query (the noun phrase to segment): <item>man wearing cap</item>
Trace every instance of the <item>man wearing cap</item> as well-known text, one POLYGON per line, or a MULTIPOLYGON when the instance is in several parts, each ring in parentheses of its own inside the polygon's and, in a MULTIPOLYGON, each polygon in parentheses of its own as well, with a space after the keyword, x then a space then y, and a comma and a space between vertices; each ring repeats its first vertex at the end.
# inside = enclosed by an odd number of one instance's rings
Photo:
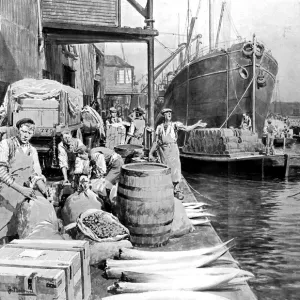
POLYGON ((239 126, 243 129, 252 130, 252 125, 251 118, 245 113, 243 113, 243 117, 242 119, 241 126, 239 126))
POLYGON ((123 122, 121 118, 117 116, 117 109, 114 107, 112 107, 108 110, 110 111, 110 115, 106 121, 106 127, 112 124, 119 123, 123 122))
POLYGON ((62 141, 58 145, 58 155, 59 165, 62 171, 64 179, 64 183, 74 182, 75 163, 76 159, 81 151, 82 152, 81 159, 88 159, 88 155, 83 153, 85 152, 84 146, 81 140, 77 138, 73 138, 70 130, 66 129, 62 133, 62 141))
POLYGON ((35 193, 34 189, 40 192, 43 196, 48 197, 48 192, 45 183, 46 179, 42 174, 37 151, 29 142, 34 133, 35 127, 34 121, 28 118, 20 119, 16 124, 17 130, 17 136, 2 140, 0 143, 0 181, 3 183, 0 188, 0 237, 7 236, 12 236, 16 234, 16 222, 12 218, 13 214, 20 203, 26 198, 34 201, 35 197, 35 193))
POLYGON ((146 123, 145 122, 145 112, 142 108, 138 107, 136 108, 135 108, 133 112, 129 129, 127 135, 125 144, 138 145, 142 145, 143 141, 144 132, 146 123))
POLYGON ((164 122, 156 127, 156 135, 155 140, 149 153, 149 160, 152 161, 154 160, 153 153, 156 149, 158 151, 158 155, 161 162, 165 164, 171 168, 171 174, 172 180, 174 187, 174 194, 178 199, 182 200, 183 196, 181 192, 179 187, 179 183, 181 180, 181 166, 178 145, 177 146, 178 131, 181 130, 189 132, 197 127, 205 127, 207 123, 202 123, 200 119, 196 124, 190 126, 186 126, 179 122, 172 122, 172 109, 166 108, 161 111, 161 113, 164 117, 164 122))

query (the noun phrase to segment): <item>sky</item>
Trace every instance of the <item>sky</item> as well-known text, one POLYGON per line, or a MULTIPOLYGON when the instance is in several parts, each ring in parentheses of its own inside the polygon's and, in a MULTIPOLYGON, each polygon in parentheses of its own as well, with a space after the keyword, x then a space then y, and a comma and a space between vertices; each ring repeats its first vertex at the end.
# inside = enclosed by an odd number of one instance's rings
MULTIPOLYGON (((243 39, 252 40, 254 32, 258 40, 263 42, 266 48, 271 50, 273 57, 278 61, 279 71, 277 76, 280 100, 288 102, 300 101, 300 82, 298 76, 300 72, 300 0, 227 0, 220 36, 220 42, 234 40, 237 36, 237 32, 243 39), (227 12, 231 15, 230 19, 227 12)), ((155 43, 155 65, 169 56, 171 51, 175 50, 179 42, 186 42, 186 31, 188 4, 188 0, 154 0, 154 28, 160 32, 155 43), (160 43, 166 46, 164 48, 160 43)), ((142 82, 142 76, 147 74, 147 47, 145 43, 123 43, 124 53, 127 62, 135 67, 136 81, 142 82)), ((195 17, 198 5, 200 1, 200 8, 195 27, 194 34, 202 34, 203 47, 208 45, 208 0, 194 0, 190 0, 190 16, 195 17)), ((121 0, 121 26, 140 27, 145 27, 144 18, 125 0, 121 0)), ((213 6, 214 28, 214 38, 217 32, 222 0, 212 0, 213 6)), ((105 47, 105 53, 117 55, 123 57, 120 44, 112 43, 107 43, 105 47)), ((166 72, 176 67, 176 60, 167 68, 166 72)), ((145 6, 147 0, 137 0, 141 5, 145 6)))

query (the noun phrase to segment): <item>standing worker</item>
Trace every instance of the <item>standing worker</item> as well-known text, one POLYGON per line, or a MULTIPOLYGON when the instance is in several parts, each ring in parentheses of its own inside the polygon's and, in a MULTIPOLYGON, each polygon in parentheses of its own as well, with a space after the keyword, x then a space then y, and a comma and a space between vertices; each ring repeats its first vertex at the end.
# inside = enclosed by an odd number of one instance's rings
POLYGON ((252 122, 250 116, 249 116, 245 113, 243 113, 243 116, 241 124, 241 129, 246 129, 251 131, 252 129, 252 122))
POLYGON ((267 155, 274 155, 274 141, 276 133, 277 132, 275 126, 273 125, 271 120, 268 120, 267 123, 268 123, 266 127, 264 128, 264 132, 267 136, 266 147, 267 145, 267 155))
POLYGON ((137 107, 133 112, 130 126, 127 135, 125 144, 138 145, 142 145, 143 141, 145 126, 146 125, 145 120, 145 112, 142 108, 138 107, 137 107), (135 117, 134 115, 135 112, 135 117))
POLYGON ((35 124, 33 120, 28 118, 20 119, 16 124, 17 130, 17 136, 2 140, 0 143, 0 181, 5 184, 1 186, 0 197, 0 239, 5 236, 12 237, 17 234, 16 221, 13 217, 18 205, 20 204, 26 199, 34 201, 35 195, 35 190, 39 191, 46 199, 49 195, 45 183, 46 179, 42 174, 37 151, 29 142, 34 133, 35 128, 35 124))
POLYGON ((178 131, 181 130, 188 132, 198 127, 205 127, 207 123, 202 123, 200 119, 196 124, 190 126, 186 126, 179 122, 172 122, 172 109, 166 108, 161 111, 161 113, 164 117, 164 122, 156 127, 156 135, 155 140, 149 153, 149 160, 152 161, 154 160, 153 154, 155 150, 158 150, 158 155, 161 163, 165 164, 171 168, 171 172, 172 180, 174 188, 174 194, 178 199, 182 200, 184 197, 179 187, 179 184, 181 180, 181 165, 178 144, 177 146, 178 131))
POLYGON ((106 127, 107 127, 112 124, 119 123, 123 122, 122 121, 122 118, 118 117, 117 115, 117 111, 115 107, 111 107, 109 110, 110 112, 110 116, 107 118, 106 123, 106 127))

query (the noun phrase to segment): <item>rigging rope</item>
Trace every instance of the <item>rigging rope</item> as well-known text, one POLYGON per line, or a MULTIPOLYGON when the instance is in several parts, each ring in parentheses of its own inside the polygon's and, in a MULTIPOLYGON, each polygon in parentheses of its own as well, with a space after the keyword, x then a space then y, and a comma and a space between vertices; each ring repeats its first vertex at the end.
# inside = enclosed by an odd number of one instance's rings
POLYGON ((173 52, 166 46, 156 38, 154 38, 156 42, 157 41, 164 49, 166 49, 169 53, 174 54, 174 52, 173 52))
POLYGON ((226 119, 222 125, 221 125, 219 129, 220 129, 224 126, 231 116, 239 104, 240 102, 243 98, 251 85, 254 79, 254 76, 253 76, 250 82, 242 96, 235 107, 234 108, 230 114, 226 119))

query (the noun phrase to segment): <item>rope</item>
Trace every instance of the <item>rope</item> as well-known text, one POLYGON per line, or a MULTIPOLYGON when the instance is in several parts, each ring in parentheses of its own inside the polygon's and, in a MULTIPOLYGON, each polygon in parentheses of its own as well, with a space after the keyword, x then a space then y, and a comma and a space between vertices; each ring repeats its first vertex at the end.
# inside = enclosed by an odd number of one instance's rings
POLYGON ((190 188, 197 194, 202 197, 213 202, 214 202, 216 201, 202 194, 196 190, 186 181, 186 182, 189 187, 190 188))
POLYGON ((155 41, 156 41, 165 49, 170 53, 173 54, 175 53, 173 52, 166 46, 156 38, 155 37, 155 41))
POLYGON ((219 129, 221 129, 225 124, 231 116, 239 104, 240 102, 243 98, 251 85, 254 79, 254 76, 251 81, 247 87, 245 91, 235 107, 234 108, 228 117, 227 119, 226 117, 226 119, 219 129))

